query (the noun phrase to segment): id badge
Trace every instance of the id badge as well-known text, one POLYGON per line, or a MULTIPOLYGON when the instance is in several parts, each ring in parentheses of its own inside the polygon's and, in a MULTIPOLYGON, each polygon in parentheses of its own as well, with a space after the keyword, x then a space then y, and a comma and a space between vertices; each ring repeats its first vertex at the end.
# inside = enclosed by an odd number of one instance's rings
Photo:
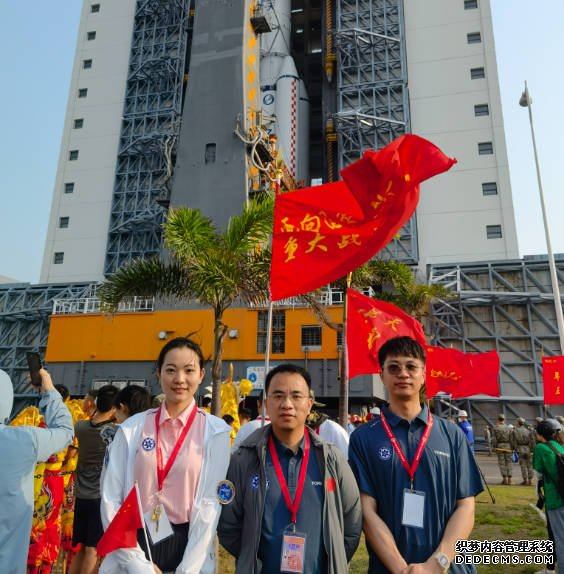
POLYGON ((424 515, 425 493, 421 491, 413 491, 409 489, 404 489, 402 521, 402 525, 412 527, 423 528, 424 524, 424 515))
POLYGON ((153 545, 154 545, 169 537, 174 533, 171 525, 163 505, 159 503, 156 508, 148 511, 143 514, 146 527, 153 545), (157 519, 154 519, 155 515, 157 515, 157 519))
POLYGON ((280 573, 294 573, 303 574, 304 570, 306 534, 288 530, 283 533, 280 573))

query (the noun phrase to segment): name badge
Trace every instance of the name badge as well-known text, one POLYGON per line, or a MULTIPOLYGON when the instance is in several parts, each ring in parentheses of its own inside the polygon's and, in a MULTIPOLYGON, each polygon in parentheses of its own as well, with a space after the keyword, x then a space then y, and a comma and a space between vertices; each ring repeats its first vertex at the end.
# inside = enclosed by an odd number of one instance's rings
POLYGON ((283 573, 294 573, 303 574, 304 570, 306 535, 298 532, 285 532, 283 536, 280 572, 283 573))
POLYGON ((413 491, 409 489, 404 489, 402 521, 402 525, 412 527, 423 528, 424 524, 424 515, 425 493, 421 491, 413 491))
POLYGON ((146 527, 153 545, 173 535, 173 530, 163 505, 159 503, 151 510, 149 510, 143 514, 146 527))

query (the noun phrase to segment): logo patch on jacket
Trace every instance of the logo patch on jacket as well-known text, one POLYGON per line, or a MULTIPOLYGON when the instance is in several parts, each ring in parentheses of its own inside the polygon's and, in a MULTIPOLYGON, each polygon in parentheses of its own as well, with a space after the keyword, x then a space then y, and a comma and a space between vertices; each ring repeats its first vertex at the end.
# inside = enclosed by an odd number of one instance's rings
POLYGON ((147 437, 141 443, 142 447, 145 451, 149 451, 154 449, 156 445, 156 444, 155 440, 151 437, 147 437))
POLYGON ((217 484, 216 491, 216 495, 219 502, 223 505, 229 504, 233 501, 235 494, 235 489, 234 485, 231 481, 227 480, 222 480, 217 484))
POLYGON ((260 481, 259 476, 257 473, 256 475, 252 476, 250 482, 251 488, 255 490, 257 490, 259 486, 260 481))

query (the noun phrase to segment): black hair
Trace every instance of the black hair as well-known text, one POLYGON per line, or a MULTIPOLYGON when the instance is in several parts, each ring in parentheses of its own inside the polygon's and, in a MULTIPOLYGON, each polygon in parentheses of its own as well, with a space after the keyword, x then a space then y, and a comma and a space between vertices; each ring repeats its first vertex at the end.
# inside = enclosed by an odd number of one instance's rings
POLYGON ((228 414, 224 414, 222 418, 228 425, 231 425, 234 421, 235 420, 233 416, 228 414))
POLYGON ((239 412, 239 417, 245 418, 250 420, 252 417, 252 410, 246 407, 240 407, 239 412))
POLYGON ((93 400, 95 400, 97 397, 98 393, 98 389, 91 389, 86 393, 85 398, 88 397, 89 397, 93 400))
POLYGON ((266 376, 265 383, 265 393, 268 394, 269 385, 271 381, 276 374, 283 373, 293 373, 301 375, 304 379, 306 383, 309 391, 311 388, 311 377, 309 373, 302 367, 297 365, 288 363, 289 364, 281 364, 270 370, 266 376))
POLYGON ((113 405, 116 409, 121 405, 127 406, 130 416, 147 410, 151 407, 151 396, 147 389, 138 385, 129 385, 119 391, 114 398, 113 405))
POLYGON ((106 385, 101 387, 98 391, 96 399, 96 407, 99 412, 104 413, 108 412, 113 408, 115 396, 118 394, 119 390, 115 387, 111 385, 106 385))
POLYGON ((380 367, 383 368, 385 361, 388 357, 396 357, 403 356, 418 359, 422 361, 425 365, 426 355, 424 347, 418 342, 412 338, 407 336, 403 336, 401 337, 395 337, 385 342, 378 351, 378 359, 380 367))
POLYGON ((561 429, 561 425, 554 419, 546 419, 538 423, 536 428, 536 432, 546 440, 552 440, 557 434, 561 429))
POLYGON ((203 397, 202 402, 202 406, 205 407, 209 406, 211 404, 212 400, 212 398, 210 397, 203 397))
POLYGON ((156 368, 157 372, 160 372, 167 353, 173 349, 182 348, 188 348, 195 352, 198 358, 200 369, 204 369, 204 360, 202 351, 199 345, 191 339, 184 337, 178 337, 167 342, 161 350, 157 359, 156 368))
POLYGON ((70 395, 70 393, 68 388, 64 385, 60 384, 55 384, 57 385, 54 385, 56 390, 58 391, 64 402, 70 395))

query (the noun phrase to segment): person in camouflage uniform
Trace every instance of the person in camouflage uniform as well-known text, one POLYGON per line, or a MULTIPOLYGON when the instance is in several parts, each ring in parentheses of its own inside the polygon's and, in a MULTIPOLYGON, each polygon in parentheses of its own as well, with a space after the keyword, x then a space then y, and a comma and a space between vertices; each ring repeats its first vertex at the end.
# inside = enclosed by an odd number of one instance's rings
POLYGON ((493 445, 498 458, 498 463, 503 480, 501 484, 507 485, 512 483, 512 461, 511 457, 512 453, 511 446, 511 429, 505 422, 505 415, 500 414, 496 424, 493 429, 493 445))
POLYGON ((510 439, 512 449, 517 452, 523 480, 522 484, 531 486, 534 474, 532 464, 532 454, 535 444, 534 438, 531 432, 525 425, 525 419, 521 418, 517 418, 517 427, 513 429, 510 439))

